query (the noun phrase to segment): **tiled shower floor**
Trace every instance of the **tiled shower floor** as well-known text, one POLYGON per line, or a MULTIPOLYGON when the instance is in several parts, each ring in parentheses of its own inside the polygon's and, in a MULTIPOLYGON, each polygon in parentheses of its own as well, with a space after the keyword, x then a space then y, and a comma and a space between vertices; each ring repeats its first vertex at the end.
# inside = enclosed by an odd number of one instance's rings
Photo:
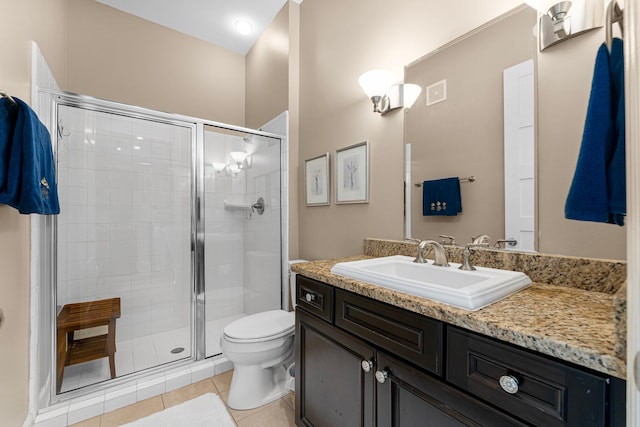
MULTIPOLYGON (((190 332, 187 327, 136 339, 117 342, 115 358, 117 376, 121 376, 184 358, 190 357, 190 332), (171 350, 181 347, 185 350, 179 353, 172 353, 171 350)), ((108 357, 92 361, 65 367, 61 392, 64 392, 108 380, 110 376, 108 357)), ((206 335, 206 353, 208 357, 221 353, 219 342, 221 333, 225 325, 245 314, 239 314, 221 319, 207 322, 206 335)))

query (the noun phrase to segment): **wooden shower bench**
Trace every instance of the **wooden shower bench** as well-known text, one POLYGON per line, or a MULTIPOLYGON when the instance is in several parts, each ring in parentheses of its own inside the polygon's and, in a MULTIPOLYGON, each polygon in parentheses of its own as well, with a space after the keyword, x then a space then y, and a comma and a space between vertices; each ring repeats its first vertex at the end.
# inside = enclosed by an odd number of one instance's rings
POLYGON ((102 300, 67 304, 63 306, 57 317, 57 381, 56 385, 57 393, 60 393, 64 371, 64 367, 105 357, 109 358, 111 379, 116 376, 114 359, 116 348, 115 342, 116 334, 116 319, 120 317, 120 298, 111 298, 102 300), (74 339, 74 331, 101 326, 107 326, 107 334, 80 339, 74 339))

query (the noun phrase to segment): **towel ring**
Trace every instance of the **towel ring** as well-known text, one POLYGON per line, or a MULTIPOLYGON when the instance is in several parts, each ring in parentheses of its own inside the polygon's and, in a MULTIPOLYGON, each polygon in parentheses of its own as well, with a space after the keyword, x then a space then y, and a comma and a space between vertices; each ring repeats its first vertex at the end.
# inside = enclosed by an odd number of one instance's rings
POLYGON ((1 96, 6 98, 11 102, 16 105, 17 105, 17 103, 7 92, 0 90, 0 94, 1 96))
POLYGON ((616 1, 612 0, 607 6, 606 15, 606 44, 609 49, 611 49, 613 38, 613 24, 617 22, 619 25, 622 32, 624 31, 623 18, 623 12, 616 1))

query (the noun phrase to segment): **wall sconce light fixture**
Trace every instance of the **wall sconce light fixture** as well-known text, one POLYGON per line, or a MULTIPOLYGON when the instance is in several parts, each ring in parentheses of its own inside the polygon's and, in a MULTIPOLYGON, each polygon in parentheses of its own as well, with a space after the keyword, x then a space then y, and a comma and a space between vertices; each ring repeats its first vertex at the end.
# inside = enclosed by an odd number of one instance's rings
POLYGON ((220 172, 224 171, 227 165, 225 163, 221 162, 213 162, 211 163, 216 173, 220 173, 220 172))
POLYGON ((570 1, 544 0, 526 0, 526 3, 539 11, 542 15, 539 20, 538 27, 538 33, 539 47, 540 51, 585 32, 603 26, 603 13, 604 7, 603 0, 576 0, 570 1))
POLYGON ((247 153, 242 151, 233 151, 229 153, 233 161, 240 167, 247 157, 247 153))
POLYGON ((373 112, 381 112, 379 108, 382 99, 395 81, 395 76, 391 71, 380 69, 375 69, 364 73, 359 78, 359 83, 363 90, 373 103, 374 107, 373 112))
POLYGON ((414 84, 394 84, 395 76, 391 71, 379 69, 375 69, 364 73, 359 78, 359 83, 363 90, 373 103, 374 108, 373 111, 383 115, 389 112, 403 107, 410 108, 416 100, 421 92, 421 87, 414 84))

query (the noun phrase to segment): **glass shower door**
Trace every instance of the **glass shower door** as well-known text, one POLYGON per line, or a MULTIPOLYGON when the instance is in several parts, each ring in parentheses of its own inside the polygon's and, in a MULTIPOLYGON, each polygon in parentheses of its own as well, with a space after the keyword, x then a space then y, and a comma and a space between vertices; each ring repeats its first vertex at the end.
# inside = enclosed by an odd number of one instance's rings
POLYGON ((175 123, 92 106, 58 104, 57 159, 61 212, 57 220, 57 301, 56 347, 57 392, 61 393, 192 356, 193 293, 192 252, 193 167, 194 127, 187 123, 175 123))
POLYGON ((282 246, 281 221, 281 139, 249 134, 205 125, 204 142, 204 276, 206 319, 205 353, 207 357, 221 354, 220 341, 224 326, 241 317, 262 311, 280 309, 282 294, 281 256, 282 246))

